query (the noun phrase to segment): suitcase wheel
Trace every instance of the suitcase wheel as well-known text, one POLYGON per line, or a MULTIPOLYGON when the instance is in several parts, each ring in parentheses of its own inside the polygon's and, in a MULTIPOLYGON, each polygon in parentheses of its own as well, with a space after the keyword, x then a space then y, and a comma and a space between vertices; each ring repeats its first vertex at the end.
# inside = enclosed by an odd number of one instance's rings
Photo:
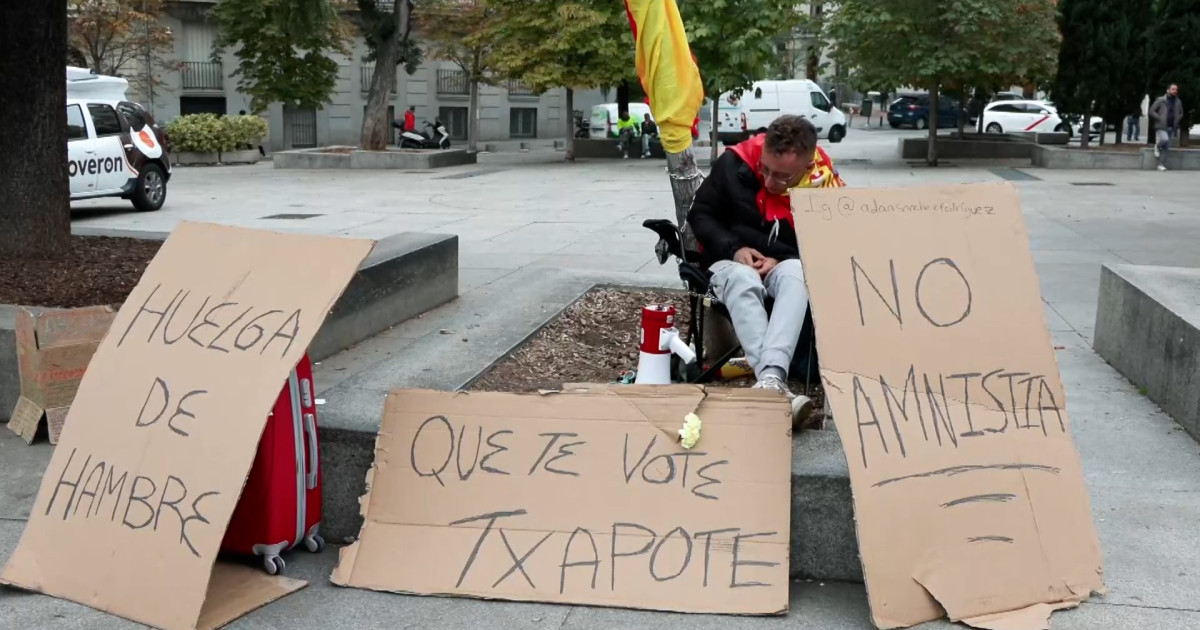
POLYGON ((312 553, 319 553, 325 546, 325 540, 318 534, 314 534, 305 538, 304 541, 305 548, 312 553))
POLYGON ((276 556, 266 555, 263 561, 266 572, 271 575, 282 574, 286 566, 286 564, 280 556, 276 556))

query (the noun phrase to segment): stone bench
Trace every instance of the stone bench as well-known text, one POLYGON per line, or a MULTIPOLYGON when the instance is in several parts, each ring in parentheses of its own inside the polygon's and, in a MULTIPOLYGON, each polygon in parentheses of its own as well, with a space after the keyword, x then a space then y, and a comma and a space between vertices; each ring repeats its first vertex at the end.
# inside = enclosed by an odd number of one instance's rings
MULTIPOLYGON (((1124 170, 1155 170, 1159 162, 1154 156, 1152 147, 1143 147, 1136 151, 1109 151, 1099 147, 1089 150, 1057 148, 1049 146, 1040 145, 1033 147, 1031 162, 1033 166, 1051 169, 1101 169, 1124 170)), ((1163 158, 1164 166, 1169 170, 1200 170, 1200 150, 1171 148, 1163 158)))
POLYGON ((1200 269, 1128 265, 1103 265, 1101 273, 1098 308, 1093 347, 1098 354, 1136 385, 1187 431, 1195 440, 1200 441, 1200 269))
MULTIPOLYGON (((574 139, 575 158, 621 159, 621 155, 618 149, 619 145, 619 139, 605 138, 607 139, 574 139)), ((650 144, 651 157, 657 159, 665 159, 665 154, 658 138, 653 138, 650 144)), ((641 156, 641 137, 636 137, 631 140, 629 151, 630 160, 641 156)))

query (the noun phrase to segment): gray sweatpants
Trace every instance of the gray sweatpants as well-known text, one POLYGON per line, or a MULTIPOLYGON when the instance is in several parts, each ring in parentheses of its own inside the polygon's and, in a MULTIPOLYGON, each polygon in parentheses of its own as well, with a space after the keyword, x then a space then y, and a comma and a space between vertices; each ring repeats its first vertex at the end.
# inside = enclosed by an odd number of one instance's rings
POLYGON ((808 293, 800 260, 792 259, 781 262, 763 278, 751 267, 729 260, 718 261, 710 267, 713 274, 711 284, 717 297, 728 308, 735 332, 746 354, 747 360, 758 376, 768 367, 778 368, 786 374, 791 363, 802 329, 808 305, 808 293), (764 303, 767 296, 774 298, 772 313, 768 316, 764 303))

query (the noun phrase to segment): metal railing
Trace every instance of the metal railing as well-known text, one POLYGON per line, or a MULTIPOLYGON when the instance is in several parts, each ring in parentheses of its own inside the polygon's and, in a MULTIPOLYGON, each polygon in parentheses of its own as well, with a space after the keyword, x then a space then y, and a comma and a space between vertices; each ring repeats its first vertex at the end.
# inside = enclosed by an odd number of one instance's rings
POLYGON ((185 61, 182 67, 182 88, 198 90, 224 90, 224 78, 222 70, 222 64, 218 62, 201 62, 185 61))
POLYGON ((507 90, 510 96, 527 97, 537 97, 539 94, 532 89, 521 82, 516 80, 511 80, 507 82, 507 90))
MULTIPOLYGON (((365 93, 369 92, 373 78, 375 67, 375 63, 363 63, 360 68, 361 91, 365 93)), ((395 93, 398 88, 399 80, 393 81, 392 93, 395 93)))
POLYGON ((439 69, 437 72, 437 94, 448 95, 469 95, 469 84, 466 73, 460 70, 453 70, 439 69))

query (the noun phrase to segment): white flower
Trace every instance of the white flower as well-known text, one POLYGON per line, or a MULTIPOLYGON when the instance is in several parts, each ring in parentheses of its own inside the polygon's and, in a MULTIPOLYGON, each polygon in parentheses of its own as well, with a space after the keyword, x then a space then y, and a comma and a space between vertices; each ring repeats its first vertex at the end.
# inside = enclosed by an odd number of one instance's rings
POLYGON ((686 449, 692 449, 700 439, 701 425, 701 419, 694 413, 689 413, 685 418, 682 428, 678 432, 680 437, 681 445, 686 449))

